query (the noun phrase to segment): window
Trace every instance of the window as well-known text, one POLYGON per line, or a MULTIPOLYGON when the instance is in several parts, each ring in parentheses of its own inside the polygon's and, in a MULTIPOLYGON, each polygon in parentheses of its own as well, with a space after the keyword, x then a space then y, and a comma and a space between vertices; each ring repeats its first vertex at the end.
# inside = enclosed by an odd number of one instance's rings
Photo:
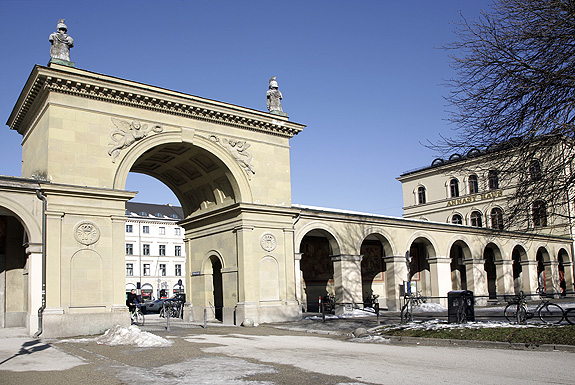
POLYGON ((144 264, 143 267, 143 275, 146 276, 150 276, 150 264, 144 264))
POLYGON ((176 236, 180 236, 181 234, 181 228, 177 227, 175 229, 175 234, 176 236))
POLYGON ((482 216, 481 212, 477 211, 473 211, 470 216, 470 218, 471 226, 478 227, 482 227, 482 216))
POLYGON ((493 208, 491 211, 491 227, 494 229, 502 230, 504 228, 503 221, 503 211, 499 208, 493 208))
POLYGON ((468 182, 469 194, 475 194, 479 192, 478 185, 478 180, 477 175, 470 175, 468 179, 468 182))
POLYGON ((162 276, 166 276, 166 264, 160 264, 160 275, 162 276))
POLYGON ((150 255, 150 245, 148 244, 144 244, 143 247, 143 255, 150 255))
POLYGON ((463 219, 461 215, 459 214, 454 214, 452 217, 451 222, 452 224, 456 224, 461 225, 463 224, 463 219))
POLYGON ((142 232, 147 234, 148 232, 149 234, 149 226, 143 226, 142 231, 142 232))
POLYGON ((418 188, 418 204, 425 204, 426 202, 426 191, 425 187, 421 186, 419 187, 418 188))
POLYGON ((129 243, 126 243, 126 255, 133 255, 133 244, 129 243))
POLYGON ((133 264, 131 263, 126 263, 126 276, 133 276, 133 264))
POLYGON ((166 245, 159 245, 159 255, 161 256, 165 256, 166 254, 166 245))
POLYGON ((532 210, 533 222, 535 227, 543 227, 547 226, 547 221, 546 204, 543 200, 538 200, 533 203, 532 210))
POLYGON ((529 170, 530 177, 532 181, 537 181, 541 179, 542 178, 541 165, 539 161, 535 160, 530 163, 529 170))
POLYGON ((159 235, 165 235, 165 227, 159 227, 159 235))
POLYGON ((495 170, 490 170, 488 174, 488 184, 489 190, 499 189, 499 183, 498 172, 495 170))
POLYGON ((451 179, 450 184, 450 193, 452 198, 459 197, 459 184, 458 180, 454 178, 455 179, 451 179))
POLYGON ((126 233, 132 233, 133 231, 133 225, 126 225, 126 233))
POLYGON ((181 246, 177 245, 175 247, 175 256, 181 256, 181 246))
POLYGON ((175 274, 176 276, 180 276, 182 275, 182 271, 181 266, 180 264, 176 264, 175 267, 175 274))

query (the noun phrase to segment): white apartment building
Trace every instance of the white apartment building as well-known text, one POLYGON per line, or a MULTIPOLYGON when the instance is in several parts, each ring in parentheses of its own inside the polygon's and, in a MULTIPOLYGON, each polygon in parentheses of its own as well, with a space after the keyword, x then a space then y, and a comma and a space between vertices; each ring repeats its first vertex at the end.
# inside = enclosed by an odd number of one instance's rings
POLYGON ((176 206, 126 202, 126 214, 127 218, 125 232, 126 249, 125 253, 126 275, 126 293, 135 288, 138 294, 141 294, 143 300, 172 296, 176 293, 184 292, 185 253, 183 229, 176 223, 183 218, 183 212, 181 208, 176 206))

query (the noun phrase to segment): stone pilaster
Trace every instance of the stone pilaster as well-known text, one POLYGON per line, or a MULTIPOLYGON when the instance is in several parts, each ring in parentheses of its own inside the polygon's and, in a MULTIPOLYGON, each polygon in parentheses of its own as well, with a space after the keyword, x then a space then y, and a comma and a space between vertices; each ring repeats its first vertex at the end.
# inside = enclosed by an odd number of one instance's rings
MULTIPOLYGON (((336 303, 341 304, 363 304, 362 291, 361 268, 362 255, 356 255, 342 254, 340 255, 330 256, 334 266, 334 280, 336 303)), ((343 313, 345 309, 340 306, 336 306, 336 315, 343 313)))
POLYGON ((487 303, 488 292, 487 275, 484 268, 484 259, 464 259, 463 262, 466 268, 467 285, 467 289, 473 292, 475 297, 482 297, 476 299, 476 304, 482 305, 487 303))
POLYGON ((494 263, 496 267, 496 271, 497 283, 496 283, 498 295, 510 295, 514 294, 513 275, 513 260, 496 260, 494 263))
POLYGON ((399 311, 401 308, 400 285, 402 285, 407 278, 406 260, 404 256, 388 256, 383 258, 386 265, 385 280, 386 284, 387 306, 390 311, 399 311))
POLYGON ((441 297, 438 302, 443 306, 447 307, 447 293, 452 289, 451 280, 451 270, 450 266, 451 260, 450 258, 437 257, 439 258, 429 258, 428 260, 430 268, 431 282, 431 291, 432 297, 441 297))
POLYGON ((522 261, 520 262, 522 269, 521 275, 522 277, 522 289, 525 294, 535 294, 538 286, 538 279, 537 268, 538 262, 536 261, 530 260, 528 261, 522 261))

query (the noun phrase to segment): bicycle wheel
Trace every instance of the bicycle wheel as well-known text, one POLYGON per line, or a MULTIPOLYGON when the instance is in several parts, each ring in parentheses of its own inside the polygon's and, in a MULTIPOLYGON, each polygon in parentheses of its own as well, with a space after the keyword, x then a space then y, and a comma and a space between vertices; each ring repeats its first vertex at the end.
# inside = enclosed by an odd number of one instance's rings
POLYGON ((572 309, 568 309, 565 313, 565 318, 569 324, 574 325, 575 325, 575 308, 570 308, 572 309))
POLYGON ((506 306, 504 310, 504 315, 507 321, 511 323, 516 322, 517 322, 517 309, 519 305, 515 303, 511 303, 506 306))
POLYGON ((141 310, 139 309, 137 309, 135 313, 135 321, 134 319, 135 324, 140 325, 144 325, 144 316, 141 310))
POLYGON ((551 324, 559 324, 563 320, 564 314, 563 309, 558 305, 552 303, 548 303, 541 308, 538 313, 539 317, 544 323, 551 324))

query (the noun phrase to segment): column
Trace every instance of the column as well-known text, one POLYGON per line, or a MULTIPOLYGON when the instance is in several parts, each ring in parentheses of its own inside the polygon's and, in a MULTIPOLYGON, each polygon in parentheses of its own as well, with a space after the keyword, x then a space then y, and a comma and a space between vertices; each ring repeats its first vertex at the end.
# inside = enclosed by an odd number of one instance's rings
POLYGON ((573 270, 573 264, 570 262, 565 262, 563 263, 564 269, 564 277, 566 285, 566 293, 569 294, 573 293, 574 289, 573 270))
POLYGON ((555 294, 560 293, 559 275, 558 264, 558 260, 552 260, 554 261, 544 262, 545 269, 546 283, 546 292, 549 294, 555 294))
POLYGON ((301 260, 303 253, 294 253, 294 268, 295 280, 296 300, 301 307, 302 302, 302 298, 303 288, 302 283, 301 260))
POLYGON ((521 275, 522 277, 522 288, 523 292, 527 295, 531 294, 535 294, 538 286, 538 279, 537 268, 538 262, 533 260, 523 261, 520 262, 522 269, 521 275))
POLYGON ((399 311, 401 308, 400 286, 407 280, 407 269, 405 256, 388 256, 383 258, 386 265, 385 280, 386 285, 387 303, 388 310, 393 311, 399 311))
POLYGON ((496 279, 497 295, 514 295, 513 274, 513 260, 496 260, 494 263, 496 267, 496 279))
MULTIPOLYGON (((353 255, 343 254, 330 257, 334 265, 334 279, 336 303, 341 304, 359 304, 363 303, 362 292, 361 267, 362 255, 353 255)), ((336 306, 336 315, 342 314, 346 309, 341 306, 336 306)))
POLYGON ((438 302, 443 306, 447 308, 447 293, 452 289, 451 278, 451 270, 450 266, 451 260, 450 258, 437 257, 439 258, 429 258, 428 260, 430 268, 431 282, 431 289, 432 297, 441 297, 438 302))
POLYGON ((476 299, 476 305, 484 305, 487 303, 488 295, 487 274, 484 268, 484 259, 475 259, 464 259, 463 262, 466 268, 467 284, 468 290, 472 291, 476 299))

